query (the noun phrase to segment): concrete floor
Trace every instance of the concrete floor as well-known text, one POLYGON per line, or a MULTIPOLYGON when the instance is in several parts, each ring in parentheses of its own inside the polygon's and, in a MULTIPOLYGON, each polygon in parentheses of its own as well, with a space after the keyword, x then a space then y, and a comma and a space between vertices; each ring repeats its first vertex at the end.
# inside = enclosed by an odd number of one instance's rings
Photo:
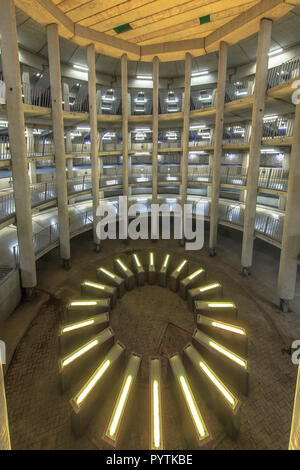
MULTIPOLYGON (((216 258, 209 258, 207 246, 200 252, 189 252, 192 261, 207 268, 209 280, 220 280, 224 287, 225 297, 234 300, 239 305, 239 320, 246 327, 249 340, 250 392, 248 397, 242 397, 241 421, 241 431, 237 440, 233 441, 226 435, 213 410, 206 406, 205 397, 201 397, 200 408, 204 411, 205 419, 214 437, 210 448, 223 449, 287 449, 288 444, 297 368, 291 361, 290 355, 281 351, 289 348, 293 340, 300 338, 300 309, 298 299, 291 305, 293 311, 285 315, 280 313, 275 291, 279 254, 276 249, 258 240, 255 241, 255 262, 251 277, 244 279, 239 272, 241 236, 238 232, 221 229, 219 240, 220 247, 216 258)), ((178 257, 185 255, 178 242, 162 241, 155 244, 146 241, 130 242, 128 246, 118 241, 105 241, 100 255, 92 251, 91 233, 86 233, 72 240, 72 268, 69 272, 61 269, 56 249, 38 261, 39 290, 50 294, 50 300, 42 306, 38 315, 19 344, 5 378, 12 445, 13 449, 107 449, 101 437, 112 407, 109 396, 83 438, 76 440, 71 431, 69 399, 77 388, 63 395, 58 392, 57 354, 57 334, 66 301, 78 296, 81 281, 88 278, 95 281, 95 268, 101 264, 109 267, 114 254, 131 249, 153 249, 171 252, 178 257)), ((111 324, 118 338, 131 350, 141 353, 147 359, 148 355, 159 352, 163 355, 180 350, 189 340, 195 326, 193 318, 184 301, 167 289, 147 285, 126 294, 118 303, 111 316, 111 324)), ((147 368, 144 360, 141 379, 138 385, 139 418, 129 430, 124 447, 130 449, 142 449, 148 447, 147 418, 148 387, 146 382, 147 368)), ((164 413, 167 448, 178 449, 189 449, 188 444, 182 435, 180 419, 177 413, 177 405, 165 380, 164 393, 164 413)))

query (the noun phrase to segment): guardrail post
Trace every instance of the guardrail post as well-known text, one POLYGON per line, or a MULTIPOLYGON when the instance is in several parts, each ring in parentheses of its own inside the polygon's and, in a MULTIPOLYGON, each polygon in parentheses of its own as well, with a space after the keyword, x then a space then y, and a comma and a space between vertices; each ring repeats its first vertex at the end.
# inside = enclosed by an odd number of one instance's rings
POLYGON ((252 264, 253 254, 254 231, 257 197, 260 160, 260 155, 263 127, 263 122, 265 106, 265 97, 267 86, 268 64, 269 58, 268 54, 270 49, 272 28, 272 20, 263 18, 260 23, 260 27, 258 39, 257 60, 256 77, 252 118, 252 131, 250 145, 247 192, 245 213, 243 239, 241 264, 243 273, 247 275, 252 264))
POLYGON ((13 0, 0 0, 0 8, 1 52, 2 64, 6 88, 6 94, 8 125, 10 144, 14 190, 14 196, 17 221, 17 228, 20 260, 21 282, 26 294, 31 296, 36 285, 36 271, 33 241, 32 220, 26 146, 25 137, 23 103, 22 98, 20 68, 16 23, 15 5, 13 0))

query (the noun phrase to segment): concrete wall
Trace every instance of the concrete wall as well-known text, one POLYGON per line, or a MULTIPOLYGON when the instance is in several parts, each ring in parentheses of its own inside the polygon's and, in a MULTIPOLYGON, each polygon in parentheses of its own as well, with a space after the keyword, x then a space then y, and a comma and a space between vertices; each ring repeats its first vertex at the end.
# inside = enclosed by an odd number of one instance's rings
POLYGON ((0 281, 0 300, 1 298, 0 307, 0 324, 6 320, 18 305, 21 299, 21 291, 19 273, 18 269, 15 269, 8 274, 4 279, 0 281))

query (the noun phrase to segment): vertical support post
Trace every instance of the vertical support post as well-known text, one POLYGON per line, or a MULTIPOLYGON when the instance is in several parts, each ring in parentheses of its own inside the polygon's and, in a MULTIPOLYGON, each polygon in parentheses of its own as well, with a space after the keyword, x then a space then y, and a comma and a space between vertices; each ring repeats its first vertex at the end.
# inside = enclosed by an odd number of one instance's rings
POLYGON ((70 268, 70 234, 67 195, 66 166, 64 138, 64 126, 62 104, 62 94, 61 77, 60 58, 58 28, 57 24, 51 24, 47 26, 48 50, 52 107, 52 114, 55 154, 57 195, 58 205, 59 238, 60 242, 60 255, 62 259, 64 268, 70 268))
POLYGON ((96 251, 100 252, 100 240, 97 234, 97 225, 99 221, 99 217, 97 215, 97 211, 99 204, 99 175, 98 152, 98 124, 97 119, 96 96, 96 79, 95 56, 95 48, 94 44, 90 44, 87 49, 88 76, 89 107, 90 119, 90 129, 91 151, 91 166, 92 188, 93 210, 93 237, 96 251))
POLYGON ((185 57, 185 83, 184 96, 183 117, 184 121, 183 124, 183 146, 181 166, 181 199, 182 215, 184 215, 184 206, 187 200, 187 184, 188 164, 189 142, 189 134, 190 112, 190 103, 191 81, 191 67, 192 57, 190 53, 187 53, 185 57))
POLYGON ((159 99, 159 59, 156 55, 153 60, 153 138, 152 161, 152 203, 157 205, 158 181, 157 179, 158 175, 158 121, 159 99))
POLYGON ((224 113, 224 107, 227 71, 228 44, 222 41, 220 44, 218 71, 218 77, 216 111, 215 131, 214 140, 214 152, 212 174, 211 202, 210 217, 210 230, 209 247, 211 256, 215 256, 216 252, 217 238, 218 228, 219 208, 220 181, 221 177, 221 163, 222 153, 223 135, 224 113))
MULTIPOLYGON (((122 93, 122 128, 123 150, 123 195, 128 198, 128 152, 128 75, 127 71, 128 59, 127 54, 123 54, 121 58, 121 71, 122 93)), ((128 206, 128 199, 127 204, 128 206)))
POLYGON ((300 161, 299 157, 300 145, 300 104, 297 104, 296 107, 294 133, 290 159, 290 165, 284 225, 282 240, 279 272, 278 279, 278 294, 281 301, 281 307, 283 311, 288 312, 288 301, 293 299, 295 294, 295 289, 297 274, 298 259, 300 247, 300 161))
POLYGON ((20 68, 17 37, 15 6, 13 0, 0 0, 0 6, 1 54, 4 77, 6 88, 6 94, 8 125, 12 166, 15 206, 16 210, 21 278, 22 286, 28 296, 32 295, 33 289, 36 285, 36 275, 35 256, 33 242, 32 220, 29 183, 25 135, 24 116, 22 98, 20 68))
POLYGON ((268 63, 269 58, 268 54, 270 48, 272 28, 272 20, 266 19, 261 19, 258 41, 256 76, 252 117, 252 128, 250 144, 247 191, 242 250, 242 257, 241 261, 243 273, 247 275, 252 264, 253 252, 254 233, 256 210, 260 161, 260 155, 263 127, 263 121, 265 106, 265 99, 267 83, 268 63))
POLYGON ((11 450, 10 439, 8 422, 6 402, 5 389, 4 379, 2 366, 1 357, 0 358, 0 450, 11 450))

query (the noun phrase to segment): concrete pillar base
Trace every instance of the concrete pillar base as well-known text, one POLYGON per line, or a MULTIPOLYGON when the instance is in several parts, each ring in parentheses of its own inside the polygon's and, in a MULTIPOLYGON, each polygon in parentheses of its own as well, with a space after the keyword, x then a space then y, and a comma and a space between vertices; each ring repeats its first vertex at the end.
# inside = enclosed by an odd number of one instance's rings
POLYGON ((68 270, 72 269, 71 268, 70 259, 62 259, 62 265, 63 269, 68 270))
POLYGON ((185 245, 185 239, 184 238, 179 240, 179 245, 180 247, 184 247, 185 245))
POLYGON ((216 249, 215 248, 211 248, 210 247, 209 252, 210 257, 215 257, 216 255, 216 249))
POLYGON ((98 253, 101 251, 101 245, 99 244, 95 244, 95 252, 98 253))
POLYGON ((29 288, 24 288, 23 291, 23 295, 25 299, 30 300, 34 298, 35 296, 35 288, 33 287, 27 287, 29 288))
POLYGON ((242 267, 242 274, 244 277, 248 277, 250 274, 250 268, 248 267, 242 267))
POLYGON ((284 313, 288 313, 289 311, 289 301, 286 299, 280 299, 280 310, 284 313))

